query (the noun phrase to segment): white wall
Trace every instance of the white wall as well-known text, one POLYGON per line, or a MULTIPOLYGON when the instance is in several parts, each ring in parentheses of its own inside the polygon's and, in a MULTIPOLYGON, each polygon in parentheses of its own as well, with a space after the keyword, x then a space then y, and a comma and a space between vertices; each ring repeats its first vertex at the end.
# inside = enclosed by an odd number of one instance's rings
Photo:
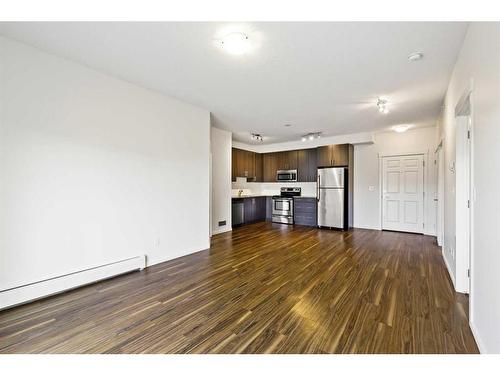
POLYGON ((0 37, 0 275, 0 290, 141 254, 147 254, 148 265, 209 248, 209 159, 210 125, 209 112, 143 88, 115 79, 82 66, 5 38, 0 37))
POLYGON ((428 154, 428 160, 425 171, 426 198, 424 204, 424 214, 425 234, 435 235, 436 215, 436 205, 433 199, 436 187, 436 180, 434 160, 434 152, 436 145, 436 131, 435 127, 411 129, 404 133, 389 132, 375 133, 374 138, 374 144, 360 144, 354 146, 354 227, 372 229, 381 229, 381 196, 379 180, 379 155, 418 152, 424 152, 428 154))
MULTIPOLYGON (((445 100, 445 112, 440 129, 440 134, 445 140, 444 144, 447 161, 455 160, 455 136, 453 112, 458 101, 473 81, 472 103, 473 131, 472 135, 473 151, 473 190, 472 213, 474 222, 472 230, 470 313, 470 323, 481 351, 488 353, 500 353, 500 294, 497 289, 500 284, 500 253, 498 249, 500 241, 500 201, 498 197, 500 181, 500 23, 471 23, 451 78, 445 100)), ((454 237, 454 196, 452 190, 454 186, 454 176, 447 174, 445 202, 447 209, 445 213, 446 233, 448 238, 454 237)))
POLYGON ((231 191, 232 133, 211 126, 211 142, 212 164, 212 234, 220 233, 231 230, 231 191), (226 220, 226 225, 219 227, 218 222, 226 220))

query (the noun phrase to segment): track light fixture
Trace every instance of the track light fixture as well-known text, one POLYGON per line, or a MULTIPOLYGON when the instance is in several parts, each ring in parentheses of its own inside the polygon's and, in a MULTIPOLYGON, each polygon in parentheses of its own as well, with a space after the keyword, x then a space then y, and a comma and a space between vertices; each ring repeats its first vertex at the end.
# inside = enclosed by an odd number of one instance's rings
POLYGON ((317 133, 309 133, 305 135, 302 136, 301 140, 304 142, 308 140, 320 139, 319 138, 321 137, 321 133, 319 132, 315 132, 317 133))
POLYGON ((260 142, 263 142, 263 138, 260 134, 252 133, 251 136, 252 140, 260 142))
POLYGON ((387 107, 387 100, 379 98, 377 100, 377 106, 380 113, 387 114, 389 111, 387 107))

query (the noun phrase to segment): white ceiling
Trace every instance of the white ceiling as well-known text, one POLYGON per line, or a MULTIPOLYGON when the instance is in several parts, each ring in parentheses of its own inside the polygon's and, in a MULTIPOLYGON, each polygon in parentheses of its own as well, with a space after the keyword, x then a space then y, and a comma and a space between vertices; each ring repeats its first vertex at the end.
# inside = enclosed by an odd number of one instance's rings
POLYGON ((399 124, 411 124, 415 126, 429 126, 435 124, 451 73, 466 31, 467 24, 446 22, 398 23, 337 23, 248 23, 242 24, 220 23, 0 23, 0 33, 123 79, 167 94, 211 111, 214 125, 232 131, 234 140, 251 143, 249 132, 263 133, 266 143, 296 140, 304 133, 322 131, 326 136, 380 130, 399 124), (253 49, 243 57, 225 54, 213 41, 231 31, 247 33, 253 49), (389 99, 389 115, 379 114, 375 105, 378 96, 389 99), (413 51, 421 51, 426 55, 422 61, 411 63, 406 58, 413 51))

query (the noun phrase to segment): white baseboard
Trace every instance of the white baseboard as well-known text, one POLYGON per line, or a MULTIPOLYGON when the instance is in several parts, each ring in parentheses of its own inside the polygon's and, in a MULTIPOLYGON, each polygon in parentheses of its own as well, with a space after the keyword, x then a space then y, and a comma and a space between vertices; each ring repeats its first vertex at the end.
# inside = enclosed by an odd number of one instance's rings
POLYGON ((364 229, 375 230, 379 230, 380 232, 381 228, 380 227, 370 226, 357 225, 353 225, 353 228, 358 229, 364 229))
POLYGON ((443 246, 442 255, 443 258, 449 275, 452 281, 453 286, 456 291, 455 279, 454 275, 451 271, 451 269, 446 257, 444 254, 445 250, 443 246))
POLYGON ((481 354, 487 354, 487 352, 483 343, 481 339, 473 321, 469 321, 469 325, 479 350, 481 354))
POLYGON ((24 285, 2 290, 0 290, 0 310, 10 307, 45 297, 68 290, 131 271, 145 268, 146 263, 145 255, 134 257, 71 273, 24 285))
POLYGON ((215 230, 212 231, 212 235, 215 235, 228 232, 232 231, 232 228, 230 227, 224 227, 226 228, 222 228, 215 230))

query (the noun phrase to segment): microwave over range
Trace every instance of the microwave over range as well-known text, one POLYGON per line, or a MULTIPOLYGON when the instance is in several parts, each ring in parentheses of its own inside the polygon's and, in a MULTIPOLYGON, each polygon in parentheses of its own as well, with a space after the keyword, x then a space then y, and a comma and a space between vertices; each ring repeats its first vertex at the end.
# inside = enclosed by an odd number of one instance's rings
POLYGON ((276 174, 276 181, 279 182, 296 182, 297 180, 297 170, 295 169, 293 170, 278 170, 276 174))

